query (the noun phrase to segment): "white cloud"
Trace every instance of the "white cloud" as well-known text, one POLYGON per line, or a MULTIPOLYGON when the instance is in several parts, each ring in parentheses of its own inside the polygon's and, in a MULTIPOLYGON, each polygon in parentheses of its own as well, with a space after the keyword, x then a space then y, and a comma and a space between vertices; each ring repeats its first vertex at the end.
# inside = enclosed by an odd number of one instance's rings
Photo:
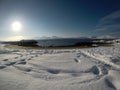
POLYGON ((96 26, 96 30, 94 31, 103 31, 116 30, 120 30, 120 10, 117 11, 112 13, 104 17, 100 20, 98 25, 96 26))
POLYGON ((96 31, 104 31, 108 28, 102 27, 104 28, 97 28, 96 31))
POLYGON ((24 39, 24 37, 22 36, 14 36, 10 37, 3 39, 5 41, 18 41, 24 39))
POLYGON ((120 18, 120 10, 117 11, 112 13, 106 16, 101 19, 102 22, 107 21, 114 20, 120 18))
POLYGON ((95 38, 100 39, 111 39, 116 38, 109 35, 105 35, 103 36, 99 36, 95 38))

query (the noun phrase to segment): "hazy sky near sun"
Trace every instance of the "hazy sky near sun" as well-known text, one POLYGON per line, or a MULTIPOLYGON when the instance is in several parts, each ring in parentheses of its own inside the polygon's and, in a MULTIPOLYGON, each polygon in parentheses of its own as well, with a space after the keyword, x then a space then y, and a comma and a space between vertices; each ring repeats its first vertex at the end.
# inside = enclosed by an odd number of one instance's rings
POLYGON ((88 36, 105 35, 120 36, 120 0, 0 0, 0 39, 17 36, 30 37, 53 36, 65 37, 84 36, 88 36), (17 32, 12 30, 11 25, 14 21, 18 21, 21 22, 22 26, 21 31, 17 32))

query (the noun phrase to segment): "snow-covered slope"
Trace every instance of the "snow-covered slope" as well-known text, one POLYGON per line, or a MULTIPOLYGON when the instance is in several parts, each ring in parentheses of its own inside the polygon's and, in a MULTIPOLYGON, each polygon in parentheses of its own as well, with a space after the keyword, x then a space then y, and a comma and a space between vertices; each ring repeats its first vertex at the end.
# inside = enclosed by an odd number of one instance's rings
POLYGON ((120 46, 117 44, 111 47, 101 47, 85 49, 77 49, 51 50, 35 50, 31 49, 27 50, 13 49, 8 49, 4 47, 1 43, 0 48, 0 90, 120 90, 120 46))

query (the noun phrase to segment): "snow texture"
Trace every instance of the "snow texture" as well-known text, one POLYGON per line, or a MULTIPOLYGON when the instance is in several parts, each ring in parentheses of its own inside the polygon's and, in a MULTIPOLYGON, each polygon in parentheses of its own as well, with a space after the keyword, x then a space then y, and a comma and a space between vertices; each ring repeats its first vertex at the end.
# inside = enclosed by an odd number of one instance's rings
POLYGON ((46 50, 22 49, 11 49, 5 48, 3 44, 0 44, 0 90, 120 90, 120 45, 118 44, 113 45, 115 46, 107 47, 98 47, 94 48, 78 49, 73 49, 53 50, 46 50))

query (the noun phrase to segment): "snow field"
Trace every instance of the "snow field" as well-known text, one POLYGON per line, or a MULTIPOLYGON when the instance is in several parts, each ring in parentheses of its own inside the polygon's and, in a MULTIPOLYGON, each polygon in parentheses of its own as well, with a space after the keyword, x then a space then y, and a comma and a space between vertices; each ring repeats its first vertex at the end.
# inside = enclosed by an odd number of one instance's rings
POLYGON ((119 45, 115 45, 111 47, 104 47, 81 49, 73 49, 53 50, 35 50, 33 49, 27 50, 18 49, 14 50, 5 48, 3 44, 1 47, 0 45, 0 90, 120 90, 120 56, 119 58, 120 52, 120 47, 119 45))

